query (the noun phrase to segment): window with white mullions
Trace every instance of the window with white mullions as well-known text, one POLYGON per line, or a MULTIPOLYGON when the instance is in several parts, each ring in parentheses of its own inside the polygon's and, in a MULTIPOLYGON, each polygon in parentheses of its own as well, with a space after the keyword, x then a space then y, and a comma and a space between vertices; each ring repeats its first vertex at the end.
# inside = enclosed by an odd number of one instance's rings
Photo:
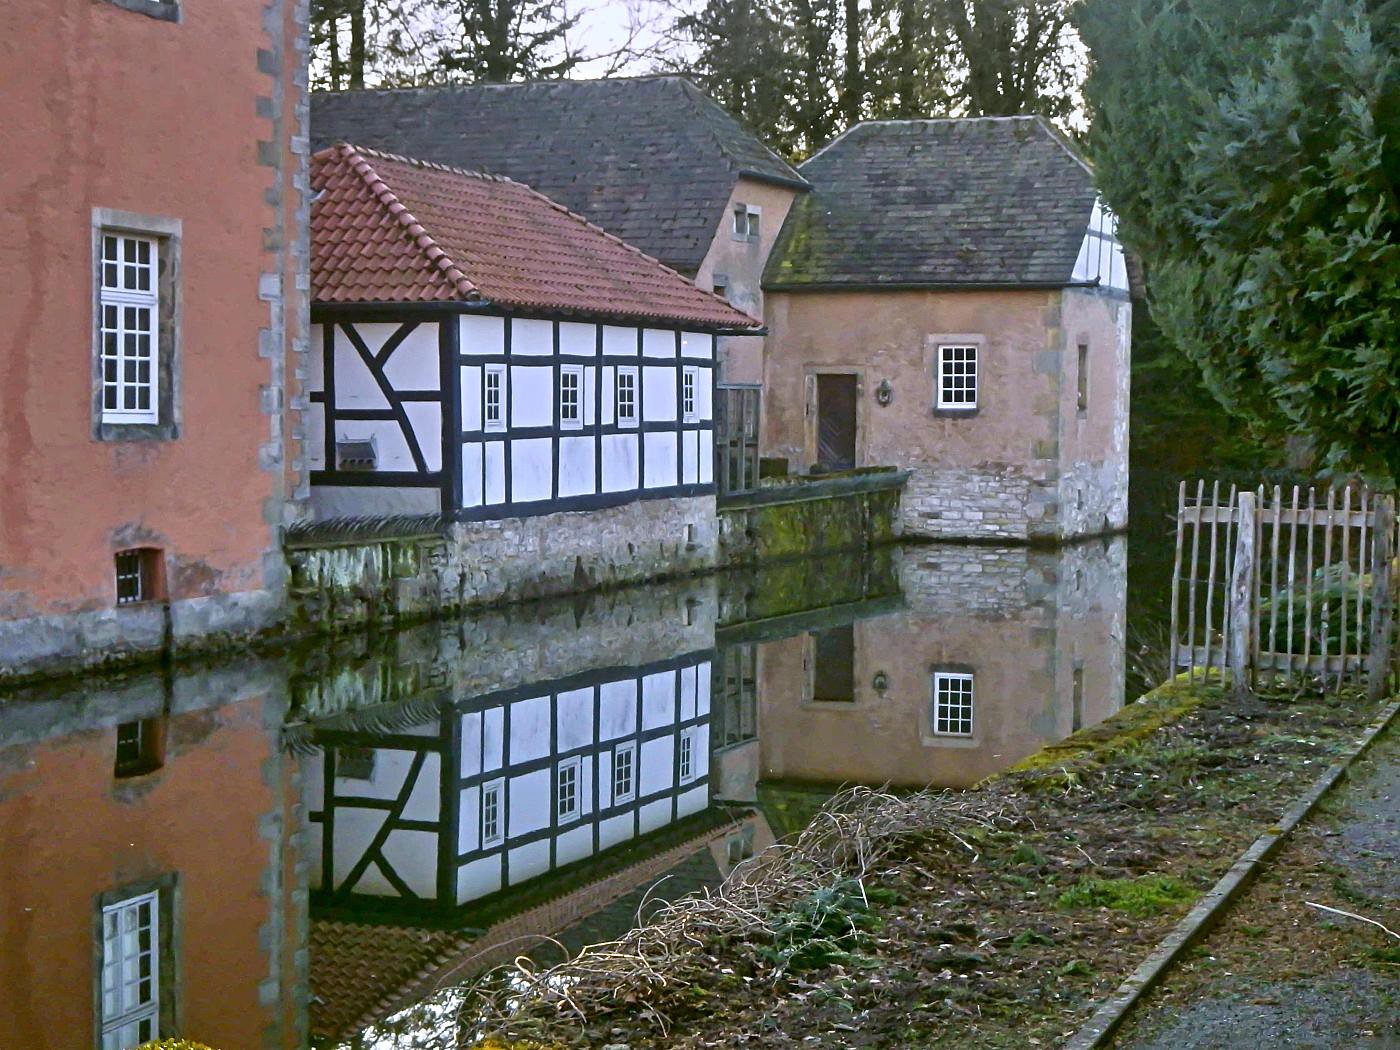
POLYGON ((104 908, 102 913, 101 1026, 103 1050, 127 1050, 159 1037, 159 936, 158 895, 153 892, 128 899, 104 908))
POLYGON ((933 676, 933 727, 935 735, 971 736, 973 732, 974 698, 974 677, 971 673, 935 672, 933 676))
POLYGON ((936 394, 936 406, 941 409, 975 409, 978 403, 978 347, 968 345, 944 345, 939 348, 939 359, 936 394))
POLYGON ((687 366, 683 369, 682 378, 682 422, 692 423, 698 421, 697 398, 698 371, 696 367, 687 366))
POLYGON ((499 779, 483 786, 481 801, 481 828, 482 846, 487 847, 500 844, 504 840, 503 809, 504 779, 499 779))
POLYGON ((635 427, 638 421, 637 404, 638 369, 634 366, 618 366, 616 373, 616 419, 619 426, 626 427, 635 427))
POLYGON ((563 762, 558 769, 556 783, 556 810, 557 818, 560 823, 578 818, 579 811, 580 760, 576 758, 563 762))
POLYGON ((613 758, 613 803, 617 804, 633 800, 635 793, 635 744, 620 745, 615 751, 613 758))
POLYGON ((682 731, 679 742, 678 773, 678 778, 681 783, 687 783, 695 779, 694 742, 694 734, 692 730, 682 731))
POLYGON ((559 407, 559 416, 561 429, 581 429, 583 424, 582 411, 583 366, 562 366, 560 374, 559 407))
POLYGON ((157 423, 159 415, 158 389, 159 329, 158 242, 153 238, 106 232, 102 236, 99 301, 102 391, 102 421, 108 423, 157 423))
POLYGON ((490 432, 500 432, 505 430, 505 412, 506 370, 504 365, 487 365, 484 374, 484 399, 483 430, 490 432))

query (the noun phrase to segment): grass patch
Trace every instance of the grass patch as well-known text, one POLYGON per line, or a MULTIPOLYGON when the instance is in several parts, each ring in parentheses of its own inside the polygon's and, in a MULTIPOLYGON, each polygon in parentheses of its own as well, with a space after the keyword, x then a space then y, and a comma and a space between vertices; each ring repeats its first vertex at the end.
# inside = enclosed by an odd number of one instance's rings
POLYGON ((1163 875, 1146 875, 1135 878, 1101 879, 1093 878, 1081 880, 1061 893, 1056 900, 1057 907, 1065 910, 1086 907, 1104 907, 1138 916, 1150 916, 1159 914, 1195 897, 1197 892, 1176 878, 1163 875))

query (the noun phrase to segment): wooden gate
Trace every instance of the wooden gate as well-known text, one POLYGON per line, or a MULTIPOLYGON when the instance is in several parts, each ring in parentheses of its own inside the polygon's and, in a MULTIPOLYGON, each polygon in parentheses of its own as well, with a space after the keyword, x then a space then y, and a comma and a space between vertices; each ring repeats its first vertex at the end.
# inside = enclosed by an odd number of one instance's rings
POLYGON ((1230 668, 1236 689, 1249 690, 1259 674, 1317 676, 1332 686, 1365 676, 1372 695, 1381 695, 1389 672, 1393 624, 1392 557, 1396 544, 1395 499, 1360 489, 1264 489, 1245 490, 1197 481, 1193 494, 1183 480, 1179 489, 1170 635, 1173 672, 1186 668, 1190 677, 1230 668))
POLYGON ((715 427, 715 473, 719 497, 757 489, 759 482, 759 420, 761 386, 757 384, 720 384, 716 386, 715 427))

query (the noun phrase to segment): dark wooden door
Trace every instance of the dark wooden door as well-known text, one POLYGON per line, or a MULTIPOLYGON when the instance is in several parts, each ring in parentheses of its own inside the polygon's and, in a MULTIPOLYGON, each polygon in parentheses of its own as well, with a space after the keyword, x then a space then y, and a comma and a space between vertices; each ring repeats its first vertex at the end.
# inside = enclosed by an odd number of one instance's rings
POLYGON ((819 374, 817 378, 817 464, 825 470, 846 470, 856 466, 856 398, 857 376, 850 374, 819 374))

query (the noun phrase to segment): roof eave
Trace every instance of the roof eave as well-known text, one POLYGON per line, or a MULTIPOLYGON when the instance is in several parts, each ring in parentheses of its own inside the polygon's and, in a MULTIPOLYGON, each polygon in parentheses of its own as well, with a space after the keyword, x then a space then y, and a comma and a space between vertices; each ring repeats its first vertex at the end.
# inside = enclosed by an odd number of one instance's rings
POLYGON ((1044 291, 1071 288, 1091 288, 1100 286, 1099 280, 1089 281, 1060 280, 1056 281, 954 282, 940 281, 896 281, 882 282, 860 281, 812 282, 763 282, 762 287, 765 292, 789 293, 806 291, 817 292, 854 292, 928 290, 941 291, 1044 291))
POLYGON ((738 172, 739 177, 780 186, 796 190, 800 192, 812 192, 814 188, 812 184, 805 179, 788 177, 750 169, 742 168, 738 172))

